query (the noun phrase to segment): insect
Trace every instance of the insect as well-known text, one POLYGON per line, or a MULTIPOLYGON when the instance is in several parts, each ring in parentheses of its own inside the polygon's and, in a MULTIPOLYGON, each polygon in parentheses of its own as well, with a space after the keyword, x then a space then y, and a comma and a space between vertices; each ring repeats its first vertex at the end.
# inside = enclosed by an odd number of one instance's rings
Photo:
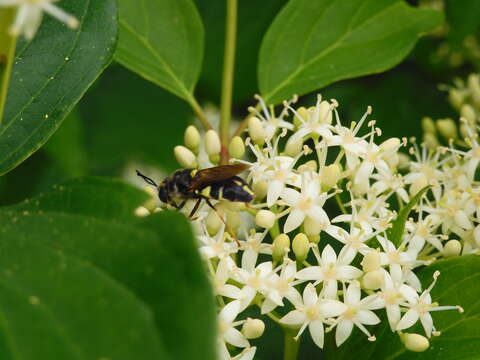
POLYGON ((213 210, 217 211, 211 202, 210 199, 250 203, 253 199, 253 192, 244 180, 236 175, 246 170, 250 166, 243 164, 235 164, 233 165, 223 165, 200 170, 196 169, 182 169, 178 170, 158 184, 154 181, 137 170, 137 175, 142 178, 145 182, 156 187, 158 191, 158 195, 161 201, 178 209, 182 209, 185 205, 186 201, 190 199, 198 199, 189 216, 191 219, 195 214, 203 199, 213 210))

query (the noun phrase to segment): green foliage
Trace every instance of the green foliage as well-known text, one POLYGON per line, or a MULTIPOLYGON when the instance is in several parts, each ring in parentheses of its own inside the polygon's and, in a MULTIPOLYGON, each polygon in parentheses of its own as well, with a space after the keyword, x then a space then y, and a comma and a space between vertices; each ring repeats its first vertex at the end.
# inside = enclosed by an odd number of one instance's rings
POLYGON ((95 1, 64 0, 61 5, 64 9, 78 18, 81 24, 77 31, 72 31, 54 19, 46 17, 39 31, 31 42, 21 40, 18 44, 3 121, 0 128, 0 175, 8 172, 41 147, 58 128, 63 120, 93 82, 110 62, 115 47, 117 32, 116 5, 115 0, 95 1))
MULTIPOLYGON (((480 337, 478 333, 480 326, 480 289, 478 285, 480 277, 480 257, 473 255, 469 255, 440 261, 422 269, 418 275, 421 283, 426 285, 431 283, 433 273, 438 270, 441 274, 432 292, 432 297, 442 305, 461 305, 466 311, 461 314, 456 311, 443 311, 431 313, 437 330, 442 332, 441 336, 430 338, 431 347, 424 353, 416 353, 407 351, 397 336, 392 333, 389 327, 388 322, 384 321, 372 331, 378 339, 374 342, 369 342, 363 333, 358 332, 338 349, 331 347, 327 353, 327 359, 349 359, 354 351, 358 360, 390 359, 407 360, 420 360, 440 359, 444 360, 463 359, 469 360, 478 359, 478 350, 480 346, 480 337)), ((417 325, 403 332, 423 334, 421 326, 417 325)))
POLYGON ((415 195, 414 197, 410 199, 409 203, 402 207, 394 221, 392 223, 393 227, 387 231, 388 239, 392 242, 397 246, 401 245, 403 235, 405 230, 406 223, 410 214, 412 210, 418 203, 425 193, 429 190, 431 186, 426 186, 415 195))
POLYGON ((358 0, 345 2, 341 0, 326 1, 291 0, 278 15, 266 34, 261 47, 258 70, 260 90, 268 103, 277 103, 296 94, 304 94, 343 79, 384 71, 399 63, 412 49, 415 42, 422 33, 429 31, 441 24, 441 13, 428 9, 414 9, 402 1, 380 0, 358 0))
POLYGON ((0 256, 0 344, 6 348, 10 359, 150 359, 215 359, 215 318, 214 304, 209 284, 188 224, 181 214, 165 212, 153 215, 146 219, 138 219, 132 215, 135 207, 145 199, 144 193, 117 181, 96 178, 79 180, 57 187, 50 192, 17 206, 0 210, 1 227, 0 256))
POLYGON ((200 74, 204 41, 203 26, 195 6, 191 0, 119 0, 119 13, 120 35, 116 59, 126 67, 189 102, 192 102, 194 87, 200 74))
POLYGON ((480 2, 477 0, 464 0, 460 1, 452 0, 446 0, 445 3, 447 20, 450 24, 449 39, 454 47, 458 47, 467 36, 475 33, 480 30, 480 23, 479 19, 480 9, 480 2))

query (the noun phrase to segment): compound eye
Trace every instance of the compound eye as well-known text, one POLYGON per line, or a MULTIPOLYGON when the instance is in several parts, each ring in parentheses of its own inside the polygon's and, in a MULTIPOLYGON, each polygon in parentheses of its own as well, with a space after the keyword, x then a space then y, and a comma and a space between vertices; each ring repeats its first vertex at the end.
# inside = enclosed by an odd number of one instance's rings
POLYGON ((165 186, 161 185, 159 188, 158 193, 160 200, 165 203, 168 203, 168 192, 165 186))

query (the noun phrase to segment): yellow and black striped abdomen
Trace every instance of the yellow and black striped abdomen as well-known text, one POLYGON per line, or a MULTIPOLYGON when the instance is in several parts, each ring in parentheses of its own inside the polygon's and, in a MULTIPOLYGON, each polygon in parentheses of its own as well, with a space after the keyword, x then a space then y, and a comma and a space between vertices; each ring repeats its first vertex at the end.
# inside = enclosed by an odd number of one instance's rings
POLYGON ((242 178, 235 176, 225 180, 214 183, 202 189, 199 193, 203 196, 207 198, 212 198, 218 200, 226 200, 234 202, 249 202, 253 200, 253 192, 242 178))

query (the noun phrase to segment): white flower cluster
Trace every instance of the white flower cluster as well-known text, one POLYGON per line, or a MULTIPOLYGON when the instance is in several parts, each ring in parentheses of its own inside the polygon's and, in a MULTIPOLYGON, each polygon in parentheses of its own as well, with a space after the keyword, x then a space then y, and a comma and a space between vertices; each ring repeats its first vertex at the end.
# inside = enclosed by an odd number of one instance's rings
MULTIPOLYGON (((242 313, 250 306, 257 306, 262 313, 284 327, 298 329, 296 339, 308 331, 317 346, 324 347, 324 334, 334 330, 337 347, 343 344, 357 326, 371 341, 376 340, 369 327, 380 322, 378 311, 385 311, 391 330, 397 333, 408 349, 421 352, 429 347, 429 336, 438 335, 430 313, 437 310, 462 309, 457 306, 440 306, 431 299, 430 292, 438 276, 438 272, 429 286, 421 284, 414 271, 417 267, 429 264, 440 256, 459 255, 458 240, 447 240, 451 234, 463 239, 474 238, 480 232, 474 224, 480 219, 476 213, 480 189, 475 187, 473 177, 480 153, 472 127, 472 136, 464 141, 472 148, 464 152, 454 149, 434 151, 414 146, 415 159, 407 167, 407 174, 402 174, 398 169, 406 157, 398 152, 408 141, 392 138, 377 144, 375 140, 381 133, 375 122, 366 120, 371 112, 370 107, 359 121, 348 126, 342 125, 335 100, 324 101, 319 97, 315 106, 294 108, 293 102, 286 102, 278 115, 258 97, 259 107, 251 110, 248 126, 249 139, 234 138, 228 150, 237 157, 232 161, 250 164, 246 180, 255 192, 255 200, 249 204, 218 201, 215 211, 204 205, 195 217, 201 253, 207 262, 219 307, 219 352, 222 359, 252 359, 256 351, 249 341, 262 336, 265 326, 262 320, 242 317, 242 313), (420 200, 415 217, 408 220, 405 233, 398 243, 392 242, 388 234, 397 213, 390 207, 402 208, 421 190, 430 184, 431 188, 420 200), (403 333, 419 321, 422 325, 426 336, 403 333), (254 159, 244 160, 245 144, 251 151, 254 159)), ((185 167, 205 167, 217 163, 220 150, 218 135, 211 129, 203 138, 195 127, 190 126, 185 133, 185 145, 175 148, 176 159, 185 167)), ((461 240, 465 242, 463 252, 472 252, 480 244, 461 240)), ((184 211, 188 214, 192 206, 187 205, 184 211)))
POLYGON ((10 29, 11 34, 15 36, 22 34, 29 40, 34 37, 41 23, 43 16, 43 12, 47 13, 53 17, 64 23, 71 28, 76 28, 79 24, 78 20, 64 11, 51 3, 58 1, 59 0, 0 0, 0 7, 17 7, 15 20, 10 29))

